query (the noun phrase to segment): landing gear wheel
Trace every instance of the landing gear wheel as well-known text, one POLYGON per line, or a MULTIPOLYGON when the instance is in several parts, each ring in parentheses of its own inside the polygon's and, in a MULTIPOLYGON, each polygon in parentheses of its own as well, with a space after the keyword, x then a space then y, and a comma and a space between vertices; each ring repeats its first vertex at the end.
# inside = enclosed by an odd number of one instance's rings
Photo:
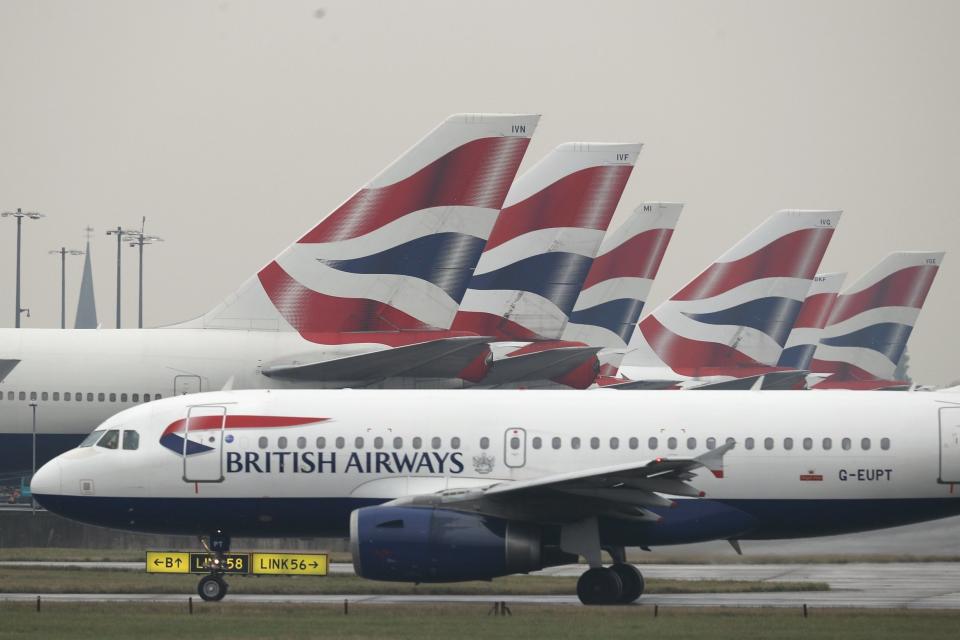
POLYGON ((577 594, 581 602, 586 605, 617 604, 620 600, 623 589, 623 584, 619 575, 610 569, 600 567, 590 569, 580 576, 577 585, 577 594))
POLYGON ((227 593, 228 586, 221 576, 212 574, 201 578, 198 585, 198 593, 201 598, 206 601, 219 601, 223 599, 227 593))
POLYGON ((622 583, 622 589, 619 602, 623 604, 628 604, 634 602, 642 595, 645 585, 643 577, 639 570, 634 565, 628 564, 615 564, 610 567, 610 570, 618 575, 622 583))

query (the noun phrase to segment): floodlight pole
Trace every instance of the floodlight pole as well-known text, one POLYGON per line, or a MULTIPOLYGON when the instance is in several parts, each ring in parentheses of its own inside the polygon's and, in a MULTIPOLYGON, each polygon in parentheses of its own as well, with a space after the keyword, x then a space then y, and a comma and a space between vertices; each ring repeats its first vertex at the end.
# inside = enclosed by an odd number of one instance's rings
POLYGON ((21 240, 22 222, 23 218, 36 219, 44 217, 44 215, 36 212, 24 212, 19 207, 16 212, 3 212, 0 216, 5 217, 15 217, 17 221, 16 263, 16 282, 15 305, 15 328, 20 328, 21 324, 21 314, 26 310, 21 307, 21 240))
POLYGON ((77 250, 68 250, 64 247, 60 247, 62 249, 49 251, 50 254, 59 254, 61 257, 61 328, 65 330, 65 261, 66 255, 83 255, 85 252, 77 250))
POLYGON ((144 261, 144 245, 148 245, 154 242, 163 241, 163 239, 157 236, 146 235, 144 232, 145 224, 145 215, 142 219, 141 229, 139 231, 127 232, 126 239, 131 242, 129 246, 138 248, 139 254, 139 290, 138 313, 138 327, 143 329, 143 283, 144 261))
POLYGON ((116 329, 121 328, 121 245, 126 236, 133 232, 123 229, 120 225, 115 229, 111 229, 106 232, 107 235, 116 235, 117 239, 117 248, 116 303, 116 329))

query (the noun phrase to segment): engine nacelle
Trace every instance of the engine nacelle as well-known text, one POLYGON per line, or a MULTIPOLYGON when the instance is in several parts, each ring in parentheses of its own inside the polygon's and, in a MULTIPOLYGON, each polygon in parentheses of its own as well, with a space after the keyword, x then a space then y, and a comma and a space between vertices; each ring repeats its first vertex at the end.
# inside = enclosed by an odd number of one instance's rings
POLYGON ((544 567, 576 562, 577 557, 543 544, 541 528, 535 525, 449 510, 421 507, 367 507, 351 512, 350 539, 354 568, 357 575, 373 580, 416 582, 447 582, 490 579, 495 577, 538 570, 544 567))

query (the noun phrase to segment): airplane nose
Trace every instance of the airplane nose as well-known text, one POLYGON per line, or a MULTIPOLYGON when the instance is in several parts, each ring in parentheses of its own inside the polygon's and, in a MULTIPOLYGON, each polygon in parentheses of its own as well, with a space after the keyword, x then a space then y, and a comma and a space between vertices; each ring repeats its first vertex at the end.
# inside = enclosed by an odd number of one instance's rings
POLYGON ((30 485, 31 493, 39 497, 46 495, 60 495, 62 492, 61 480, 62 474, 61 462, 55 459, 44 465, 36 472, 31 480, 30 485))

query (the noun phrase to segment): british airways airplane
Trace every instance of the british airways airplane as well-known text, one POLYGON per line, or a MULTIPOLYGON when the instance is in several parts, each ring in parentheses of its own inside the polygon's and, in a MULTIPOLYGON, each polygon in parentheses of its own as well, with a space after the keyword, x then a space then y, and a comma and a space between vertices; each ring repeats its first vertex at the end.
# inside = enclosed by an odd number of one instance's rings
POLYGON ((448 390, 263 390, 208 393, 167 399, 128 409, 105 421, 79 446, 43 466, 32 479, 33 496, 48 510, 86 523, 127 530, 200 536, 214 567, 197 588, 204 599, 221 599, 227 590, 216 561, 229 549, 231 536, 349 536, 356 574, 371 579, 416 582, 444 582, 487 579, 585 559, 591 567, 580 577, 576 591, 584 603, 609 604, 635 601, 643 592, 642 574, 625 560, 625 549, 717 540, 774 539, 857 532, 960 514, 960 403, 955 393, 868 394, 852 391, 810 394, 787 391, 615 392, 493 390, 479 394, 448 390), (613 558, 613 566, 603 567, 601 549, 613 558))
POLYGON ((28 470, 31 458, 32 406, 36 403, 37 457, 40 463, 76 445, 94 426, 123 408, 168 396, 224 388, 383 386, 416 386, 425 379, 437 387, 438 381, 480 380, 489 364, 487 339, 468 332, 452 332, 448 329, 539 120, 537 115, 459 114, 448 118, 253 276, 218 306, 195 320, 162 328, 101 331, 37 329, 0 329, 0 473, 28 470))

